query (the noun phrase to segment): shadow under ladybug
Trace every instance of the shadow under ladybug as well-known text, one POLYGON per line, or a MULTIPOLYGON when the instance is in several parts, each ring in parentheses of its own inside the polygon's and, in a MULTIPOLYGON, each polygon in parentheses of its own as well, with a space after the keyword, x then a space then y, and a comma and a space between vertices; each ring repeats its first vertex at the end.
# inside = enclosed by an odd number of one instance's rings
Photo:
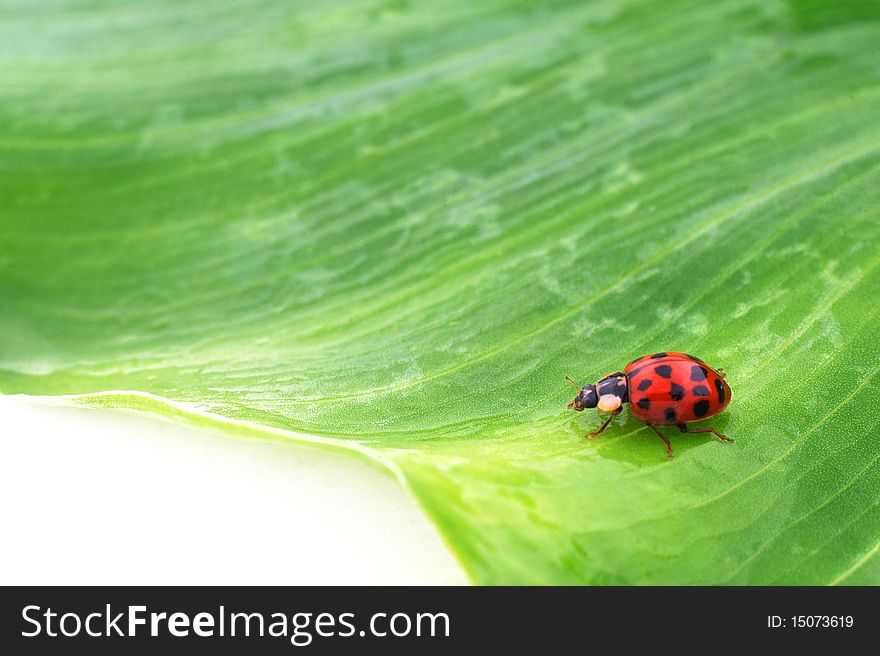
POLYGON ((621 413, 623 404, 629 403, 631 415, 644 422, 665 443, 669 458, 674 454, 669 440, 657 426, 676 425, 682 433, 711 433, 721 441, 730 443, 734 440, 711 427, 688 429, 686 423, 707 419, 722 412, 730 402, 731 392, 722 369, 713 369, 698 358, 684 353, 664 352, 643 356, 629 363, 622 372, 613 372, 605 375, 594 385, 578 386, 569 376, 564 377, 578 390, 577 396, 568 404, 567 408, 579 411, 593 407, 610 415, 597 430, 584 436, 589 439, 597 438, 615 417, 621 413))

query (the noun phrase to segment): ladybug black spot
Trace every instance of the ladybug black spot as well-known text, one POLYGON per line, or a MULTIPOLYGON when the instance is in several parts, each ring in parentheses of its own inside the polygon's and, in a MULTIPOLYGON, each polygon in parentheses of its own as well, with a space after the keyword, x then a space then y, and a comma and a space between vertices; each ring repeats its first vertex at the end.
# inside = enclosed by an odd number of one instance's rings
POLYGON ((708 371, 704 367, 693 365, 691 372, 691 380, 699 382, 701 381, 705 381, 707 376, 708 371))
POLYGON ((657 353, 650 356, 650 359, 660 359, 666 357, 667 357, 668 354, 664 352, 660 353, 657 353))
POLYGON ((723 384, 721 380, 717 379, 714 381, 715 385, 718 396, 719 403, 724 404, 726 396, 723 384))
POLYGON ((696 417, 703 417, 708 413, 709 409, 709 401, 705 400, 700 400, 693 405, 693 411, 696 417))
POLYGON ((642 380, 639 384, 637 388, 640 391, 644 391, 648 389, 651 385, 653 381, 649 378, 647 378, 642 380))
POLYGON ((691 392, 695 396, 709 396, 710 392, 708 387, 704 385, 697 385, 692 388, 691 392))
POLYGON ((643 367, 642 369, 641 367, 634 370, 628 374, 629 379, 633 379, 642 371, 643 367))
POLYGON ((667 379, 671 377, 672 372, 672 368, 667 365, 661 365, 654 368, 655 373, 660 376, 667 379))
POLYGON ((671 383, 670 390, 670 395, 673 401, 677 401, 681 400, 684 396, 686 392, 685 388, 675 383, 671 383))
POLYGON ((684 355, 688 358, 698 362, 703 362, 701 359, 695 356, 688 354, 685 353, 684 355))
POLYGON ((674 422, 676 419, 676 413, 675 409, 670 407, 665 409, 664 415, 666 421, 670 422, 674 422))
POLYGON ((649 399, 647 398, 641 398, 637 403, 637 405, 641 408, 646 410, 650 408, 651 403, 649 399))

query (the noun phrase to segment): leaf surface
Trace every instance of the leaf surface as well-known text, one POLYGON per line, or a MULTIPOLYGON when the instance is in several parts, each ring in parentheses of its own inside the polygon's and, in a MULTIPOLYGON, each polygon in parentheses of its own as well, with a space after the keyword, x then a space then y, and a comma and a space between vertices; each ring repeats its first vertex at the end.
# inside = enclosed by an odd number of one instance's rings
MULTIPOLYGON (((627 584, 876 584, 880 579, 880 376, 880 120, 880 13, 875 4, 821 1, 449 3, 433 2, 160 2, 139 6, 93 1, 2 4, 0 16, 0 386, 3 393, 78 394, 119 390, 149 393, 255 426, 337 439, 390 464, 403 478, 476 582, 627 584), (727 372, 734 401, 712 424, 736 439, 735 445, 669 432, 677 457, 668 461, 659 439, 625 412, 596 442, 582 439, 599 419, 564 410, 573 394, 562 375, 587 383, 645 353, 663 350, 692 352, 727 372)), ((92 402, 141 407, 144 398, 123 393, 92 397, 92 402)))

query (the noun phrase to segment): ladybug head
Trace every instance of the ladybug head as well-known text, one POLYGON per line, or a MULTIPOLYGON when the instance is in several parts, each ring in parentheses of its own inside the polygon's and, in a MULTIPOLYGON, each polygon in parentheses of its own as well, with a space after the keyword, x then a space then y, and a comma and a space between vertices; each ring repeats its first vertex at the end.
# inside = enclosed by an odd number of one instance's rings
POLYGON ((582 411, 587 408, 592 408, 596 407, 598 400, 598 396, 594 385, 589 384, 579 389, 577 396, 567 405, 568 409, 573 409, 577 411, 582 411))

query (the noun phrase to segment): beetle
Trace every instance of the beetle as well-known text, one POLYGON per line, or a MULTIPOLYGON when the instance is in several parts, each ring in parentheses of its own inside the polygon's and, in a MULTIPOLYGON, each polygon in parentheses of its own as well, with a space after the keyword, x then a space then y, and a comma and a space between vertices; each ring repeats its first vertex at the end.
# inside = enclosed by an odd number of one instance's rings
POLYGON ((594 385, 578 386, 569 376, 564 377, 578 390, 577 396, 568 404, 568 408, 578 411, 593 407, 611 414, 597 430, 584 436, 589 439, 595 439, 604 431, 614 417, 621 413, 623 404, 629 403, 631 414, 648 425, 666 445, 668 457, 673 457, 673 451, 669 440, 657 426, 676 425, 682 433, 711 433, 721 441, 730 443, 734 440, 711 427, 688 429, 687 423, 707 419, 721 413, 731 401, 731 392, 722 369, 714 369, 697 357, 682 352, 661 352, 643 356, 629 362, 623 370, 606 374, 594 385))

